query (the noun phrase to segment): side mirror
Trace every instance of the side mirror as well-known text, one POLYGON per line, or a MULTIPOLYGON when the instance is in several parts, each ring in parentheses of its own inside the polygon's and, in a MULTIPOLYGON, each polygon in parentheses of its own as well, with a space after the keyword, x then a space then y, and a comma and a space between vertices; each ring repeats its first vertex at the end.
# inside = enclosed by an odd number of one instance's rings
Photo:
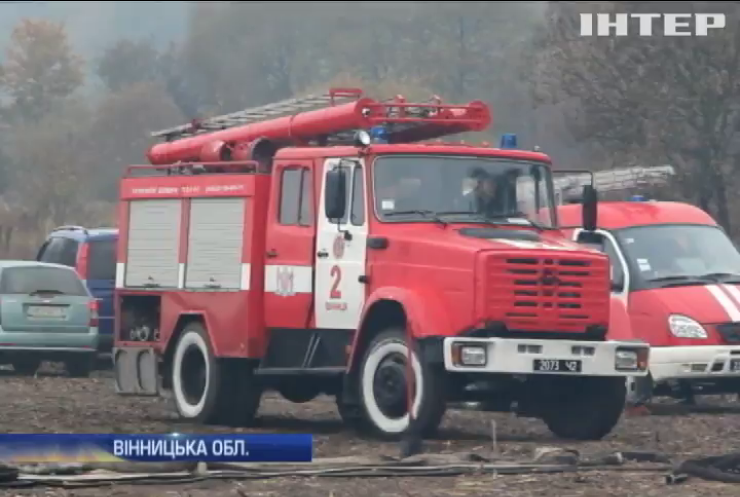
POLYGON ((597 190, 591 185, 587 185, 583 187, 582 202, 582 225, 585 230, 590 231, 594 231, 597 227, 598 203, 598 197, 597 190))
POLYGON ((325 181, 325 193, 324 204, 326 217, 330 219, 339 219, 343 218, 346 211, 347 195, 347 185, 346 170, 342 168, 337 168, 328 172, 325 181))

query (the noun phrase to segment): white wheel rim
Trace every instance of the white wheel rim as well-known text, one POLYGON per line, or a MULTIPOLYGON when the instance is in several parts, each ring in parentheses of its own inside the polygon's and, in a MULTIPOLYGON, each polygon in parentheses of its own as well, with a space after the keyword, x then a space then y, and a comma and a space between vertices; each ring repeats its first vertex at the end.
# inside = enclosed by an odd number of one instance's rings
POLYGON ((185 417, 190 418, 194 418, 201 414, 204 407, 210 384, 210 370, 209 357, 207 345, 202 337, 198 333, 192 332, 186 332, 178 343, 174 358, 173 377, 173 391, 178 411, 185 417), (196 404, 192 404, 188 402, 184 392, 182 381, 182 362, 185 352, 192 346, 197 347, 203 356, 205 364, 205 386, 200 401, 196 404))
MULTIPOLYGON (((397 434, 405 431, 409 423, 408 413, 397 419, 387 417, 380 409, 374 395, 373 383, 375 374, 379 365, 388 355, 397 353, 407 357, 407 350, 405 344, 395 341, 390 341, 382 343, 371 351, 363 367, 362 374, 362 395, 364 406, 372 423, 382 431, 389 434, 397 434)), ((420 365, 416 354, 412 352, 412 365, 415 381, 415 396, 413 404, 414 417, 418 417, 422 398, 423 382, 420 365)))

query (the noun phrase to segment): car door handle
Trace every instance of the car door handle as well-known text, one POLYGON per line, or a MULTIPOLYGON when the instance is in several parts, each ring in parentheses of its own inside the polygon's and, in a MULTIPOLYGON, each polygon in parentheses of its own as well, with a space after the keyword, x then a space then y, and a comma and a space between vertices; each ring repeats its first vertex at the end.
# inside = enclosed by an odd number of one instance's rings
POLYGON ((266 257, 269 258, 274 258, 278 256, 278 254, 276 250, 275 249, 271 249, 266 252, 266 257))
POLYGON ((324 250, 320 250, 317 254, 318 257, 321 258, 325 258, 329 256, 328 252, 324 250))

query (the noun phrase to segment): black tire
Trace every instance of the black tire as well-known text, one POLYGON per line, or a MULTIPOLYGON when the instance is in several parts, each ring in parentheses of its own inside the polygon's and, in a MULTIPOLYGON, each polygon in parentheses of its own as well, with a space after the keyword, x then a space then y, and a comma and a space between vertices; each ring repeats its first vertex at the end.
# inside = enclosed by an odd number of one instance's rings
POLYGON ((368 426, 365 420, 362 408, 358 405, 345 402, 343 398, 342 394, 337 394, 336 399, 337 411, 343 423, 347 426, 359 432, 364 432, 368 431, 368 426))
POLYGON ((222 359, 218 361, 221 377, 216 412, 212 422, 233 427, 251 426, 255 422, 263 391, 258 378, 254 373, 254 367, 245 359, 222 359))
MULTIPOLYGON (((406 395, 406 332, 402 329, 394 328, 385 331, 376 336, 367 347, 358 372, 358 388, 362 418, 361 426, 366 427, 377 436, 382 438, 399 439, 408 429, 408 419, 406 395), (385 400, 378 401, 377 395, 385 391, 385 400), (384 373, 377 374, 382 369, 384 373)), ((418 389, 414 403, 418 405, 416 414, 417 430, 423 436, 434 435, 446 411, 446 373, 441 367, 432 365, 420 360, 416 351, 412 351, 414 361, 415 377, 421 381, 422 387, 418 389)), ((346 413, 352 423, 351 414, 346 413)))
POLYGON ((303 382, 303 384, 299 381, 289 380, 280 384, 278 391, 283 398, 293 403, 303 404, 311 401, 317 398, 321 394, 320 390, 309 383, 303 382))
POLYGON ((543 420, 553 434, 562 439, 584 441, 601 439, 608 435, 618 423, 626 405, 627 390, 625 378, 621 377, 589 377, 576 379, 577 383, 573 383, 568 387, 569 394, 561 397, 559 401, 551 403, 543 412, 543 420))
POLYGON ((40 359, 31 357, 25 357, 23 358, 18 358, 11 361, 14 370, 17 374, 27 376, 34 376, 40 367, 42 362, 40 359))
POLYGON ((187 325, 176 344, 171 371, 172 389, 176 409, 182 418, 195 423, 241 426, 250 423, 256 415, 261 397, 261 389, 256 388, 256 383, 251 369, 246 366, 246 361, 239 359, 216 359, 207 332, 201 323, 194 322, 187 325))
POLYGON ((72 357, 64 361, 65 368, 69 376, 75 378, 85 378, 90 376, 95 367, 95 363, 96 359, 95 355, 87 354, 84 356, 76 357, 72 357))

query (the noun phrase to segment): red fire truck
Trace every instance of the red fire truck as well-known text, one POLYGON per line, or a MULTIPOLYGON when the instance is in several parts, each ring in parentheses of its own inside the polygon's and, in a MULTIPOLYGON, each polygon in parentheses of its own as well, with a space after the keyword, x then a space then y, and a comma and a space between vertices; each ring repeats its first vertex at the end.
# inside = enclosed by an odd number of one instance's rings
MULTIPOLYGON (((598 248, 610 256, 612 267, 612 291, 614 298, 621 300, 628 311, 634 335, 651 344, 650 374, 645 388, 637 388, 644 401, 654 394, 682 398, 691 402, 695 392, 706 394, 740 393, 740 253, 724 231, 709 214, 694 206, 684 203, 647 200, 644 195, 628 196, 628 192, 648 183, 660 187, 673 172, 669 166, 648 168, 627 168, 602 172, 596 182, 601 192, 615 192, 615 202, 601 202, 598 229, 585 231, 581 226, 581 208, 577 205, 559 206, 559 218, 564 232, 577 241, 598 248)), ((571 176, 568 182, 565 177, 557 178, 561 185, 579 186, 577 176, 571 176)))
MULTIPOLYGON (((292 402, 307 402, 324 393, 335 397, 341 417, 350 425, 393 438, 407 431, 410 416, 421 433, 431 433, 439 424, 449 402, 472 401, 470 394, 496 400, 500 410, 541 418, 559 436, 578 439, 601 438, 617 424, 624 406, 626 378, 646 375, 649 346, 632 338, 628 328, 609 328, 610 305, 608 257, 565 239, 558 230, 550 161, 543 153, 515 149, 515 135, 506 135, 503 148, 428 142, 448 135, 484 130, 492 119, 484 102, 455 105, 433 102, 377 101, 348 88, 213 118, 155 133, 166 140, 149 149, 150 166, 131 166, 121 182, 117 279, 115 364, 117 392, 129 395, 156 395, 163 389, 171 390, 180 416, 196 422, 246 425, 254 418, 264 391, 273 390, 292 402), (478 380, 488 380, 489 390, 466 388, 478 380)), ((595 189, 585 186, 584 225, 595 226, 597 201, 595 189)))

